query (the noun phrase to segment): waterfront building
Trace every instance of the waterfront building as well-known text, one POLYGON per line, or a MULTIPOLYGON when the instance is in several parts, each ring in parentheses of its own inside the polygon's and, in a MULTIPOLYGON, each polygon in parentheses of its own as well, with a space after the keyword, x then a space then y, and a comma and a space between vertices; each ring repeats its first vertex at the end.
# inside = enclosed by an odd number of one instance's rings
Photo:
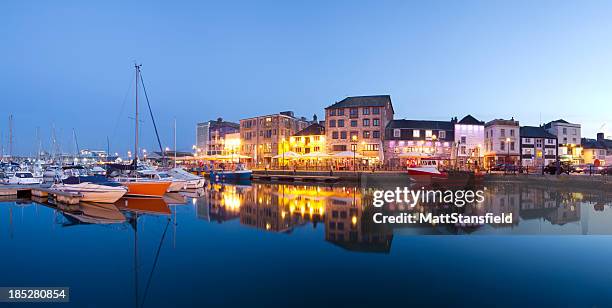
POLYGON ((520 161, 520 153, 519 138, 520 130, 519 121, 515 121, 513 117, 509 120, 497 119, 490 121, 485 124, 484 158, 484 164, 485 168, 490 168, 497 164, 513 164, 518 165, 520 161))
POLYGON ((484 156, 483 146, 484 142, 484 128, 485 122, 478 120, 471 115, 467 115, 459 121, 455 123, 454 128, 455 133, 454 134, 455 150, 453 154, 459 167, 471 166, 476 167, 482 165, 482 159, 484 156))
POLYGON ((441 160, 443 165, 449 165, 455 138, 455 131, 456 117, 449 121, 409 120, 404 119, 400 120, 393 120, 386 126, 384 139, 385 159, 387 165, 393 168, 410 166, 419 164, 421 159, 432 159, 441 160))
POLYGON ((558 154, 560 159, 564 161, 569 161, 577 164, 582 163, 581 153, 582 155, 581 138, 581 125, 579 124, 570 123, 562 119, 559 119, 545 124, 544 127, 547 131, 556 136, 558 141, 558 154))
POLYGON ((326 153, 326 148, 325 127, 318 123, 314 123, 309 126, 299 131, 290 137, 289 146, 289 150, 302 155, 312 153, 318 152, 322 153, 326 153))
POLYGON ((557 160, 557 137, 542 127, 524 126, 520 128, 520 137, 521 165, 527 167, 532 167, 541 168, 557 160))
POLYGON ((222 155, 225 148, 225 139, 227 134, 239 133, 239 123, 224 121, 221 117, 216 120, 212 120, 207 122, 197 124, 196 139, 196 152, 202 155, 222 155))
POLYGON ((325 108, 325 117, 327 150, 329 154, 333 154, 346 151, 352 151, 360 154, 366 157, 369 161, 374 163, 383 161, 383 146, 384 132, 385 128, 393 118, 394 112, 390 96, 388 95, 379 95, 375 96, 362 96, 348 97, 325 108))
POLYGON ((243 119, 240 120, 240 131, 241 137, 240 154, 251 157, 256 165, 262 167, 270 166, 272 161, 272 157, 282 153, 284 149, 288 148, 289 138, 297 132, 307 127, 311 123, 304 118, 296 118, 291 110, 274 114, 243 119))
POLYGON ((596 166, 604 166, 612 164, 612 140, 605 138, 603 133, 597 133, 597 139, 582 138, 581 142, 582 148, 583 146, 582 156, 584 163, 588 164, 592 164, 596 166))

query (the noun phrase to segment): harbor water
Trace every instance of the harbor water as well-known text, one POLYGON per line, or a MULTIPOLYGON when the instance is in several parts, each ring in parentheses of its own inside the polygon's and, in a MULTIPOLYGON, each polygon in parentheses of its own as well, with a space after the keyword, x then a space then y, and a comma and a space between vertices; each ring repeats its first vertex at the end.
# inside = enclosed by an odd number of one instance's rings
POLYGON ((337 186, 310 186, 254 183, 245 185, 209 185, 204 189, 187 193, 168 194, 163 200, 145 199, 123 199, 114 205, 84 204, 70 207, 53 205, 46 200, 0 201, 0 286, 47 286, 70 287, 70 303, 61 305, 100 307, 245 306, 251 307, 400 305, 453 304, 500 306, 509 305, 593 307, 612 305, 612 198, 609 192, 526 186, 519 184, 486 184, 486 199, 480 212, 512 213, 513 223, 500 225, 373 225, 367 189, 337 186))

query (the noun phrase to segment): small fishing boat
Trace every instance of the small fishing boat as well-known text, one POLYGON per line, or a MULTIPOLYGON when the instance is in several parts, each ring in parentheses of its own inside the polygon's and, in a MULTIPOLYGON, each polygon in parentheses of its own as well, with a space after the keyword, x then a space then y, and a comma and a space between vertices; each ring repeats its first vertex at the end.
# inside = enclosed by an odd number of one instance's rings
POLYGON ((128 192, 128 189, 122 186, 113 186, 96 184, 88 182, 73 184, 55 184, 51 186, 52 189, 71 193, 78 193, 82 195, 81 200, 85 202, 106 203, 115 203, 128 192))

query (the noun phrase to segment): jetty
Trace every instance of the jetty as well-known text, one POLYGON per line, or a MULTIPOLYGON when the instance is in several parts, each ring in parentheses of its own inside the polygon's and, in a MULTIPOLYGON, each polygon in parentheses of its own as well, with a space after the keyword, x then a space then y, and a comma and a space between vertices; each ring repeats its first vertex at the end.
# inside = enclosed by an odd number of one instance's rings
POLYGON ((42 199, 51 197, 56 201, 65 204, 71 205, 78 204, 83 196, 79 193, 61 191, 53 189, 48 185, 42 185, 0 185, 0 196, 7 198, 19 198, 32 197, 42 199))

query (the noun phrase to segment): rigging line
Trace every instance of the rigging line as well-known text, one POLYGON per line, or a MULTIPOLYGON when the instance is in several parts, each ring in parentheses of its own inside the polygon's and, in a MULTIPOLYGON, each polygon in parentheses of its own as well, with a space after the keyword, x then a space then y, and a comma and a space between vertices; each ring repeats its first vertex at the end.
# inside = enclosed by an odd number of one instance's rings
POLYGON ((120 111, 117 118, 116 117, 116 122, 114 127, 113 132, 111 136, 111 139, 114 139, 115 136, 119 125, 120 120, 126 105, 127 99, 128 96, 131 91, 133 84, 132 80, 130 79, 131 80, 128 88, 126 92, 125 93, 120 111))
POLYGON ((150 114, 155 132, 162 156, 162 160, 165 166, 166 160, 165 153, 162 146, 158 132, 158 131, 151 107, 148 97, 146 89, 142 75, 141 71, 140 74, 140 78, 143 89, 147 103, 150 114))
POLYGON ((167 223, 167 224, 161 238, 160 243, 157 250, 153 265, 144 291, 143 297, 141 301, 141 307, 144 307, 144 302, 145 302, 148 291, 156 265, 158 261, 158 259, 162 246, 164 240, 170 223, 170 218, 168 218, 167 223))

